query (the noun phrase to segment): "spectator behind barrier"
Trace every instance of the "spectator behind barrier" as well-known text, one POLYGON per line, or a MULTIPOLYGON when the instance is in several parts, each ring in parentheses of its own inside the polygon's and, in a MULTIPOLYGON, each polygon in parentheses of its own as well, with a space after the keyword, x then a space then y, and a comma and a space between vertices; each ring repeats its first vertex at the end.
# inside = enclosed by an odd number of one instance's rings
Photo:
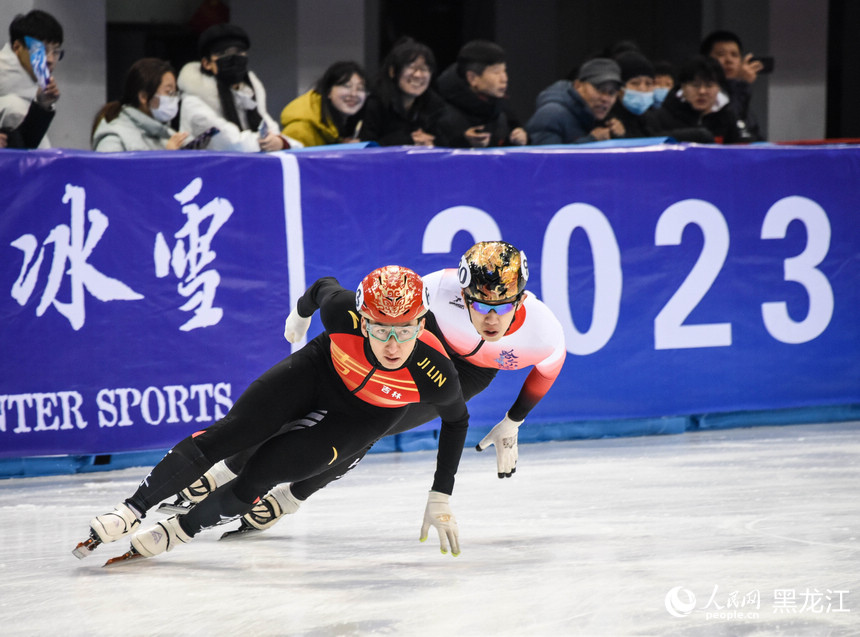
POLYGON ((397 43, 383 61, 372 92, 367 100, 360 137, 364 140, 377 142, 382 146, 402 145, 447 146, 437 124, 444 111, 445 103, 429 86, 436 69, 435 57, 429 47, 410 38, 404 38, 397 43))
POLYGON ((22 121, 20 114, 20 98, 15 95, 0 96, 0 148, 25 149, 37 148, 44 137, 53 118, 53 111, 49 111, 39 106, 35 100, 31 101, 27 112, 22 121))
POLYGON ((33 10, 25 15, 16 15, 9 27, 9 40, 0 51, 0 97, 4 97, 0 126, 5 130, 7 138, 16 139, 26 148, 49 148, 50 144, 46 132, 54 116, 54 107, 61 94, 53 74, 57 62, 63 58, 63 28, 52 15, 40 10, 33 10), (9 134, 23 125, 26 118, 29 124, 18 134, 9 134), (30 55, 36 63, 35 69, 30 55))
POLYGON ((679 68, 678 81, 679 87, 670 93, 659 109, 649 111, 644 116, 648 129, 655 134, 670 136, 679 141, 706 143, 736 143, 744 141, 738 128, 736 116, 728 107, 730 100, 724 89, 725 76, 719 63, 713 58, 699 55, 688 60, 679 68))
POLYGON ((293 100, 284 107, 280 116, 283 134, 296 139, 306 146, 313 146, 357 142, 361 133, 363 110, 367 96, 367 78, 363 67, 354 61, 340 61, 332 64, 316 82, 314 88, 293 100))
POLYGON ((644 55, 637 51, 628 50, 617 55, 615 59, 621 70, 621 78, 623 85, 620 91, 620 97, 610 110, 608 118, 620 121, 625 131, 625 137, 632 138, 648 137, 650 134, 643 118, 644 113, 654 106, 654 66, 644 55))
POLYGON ((440 130, 451 146, 464 148, 521 145, 529 143, 528 135, 513 111, 506 96, 508 83, 504 50, 495 43, 481 40, 476 40, 467 43, 460 49, 456 63, 445 70, 438 79, 439 94, 447 103, 440 125, 440 130))
POLYGON ((155 58, 143 58, 132 65, 127 73, 121 98, 104 105, 95 117, 91 136, 93 150, 103 152, 158 150, 174 150, 179 148, 188 136, 188 132, 176 132, 168 123, 178 115, 179 101, 174 70, 168 62, 155 58))
POLYGON ((654 63, 654 69, 655 73, 654 80, 654 107, 659 108, 675 84, 675 70, 671 63, 667 61, 659 61, 654 63))
POLYGON ((618 119, 609 117, 610 110, 616 102, 622 83, 620 67, 615 61, 607 58, 594 58, 582 64, 575 80, 558 80, 540 93, 536 101, 536 109, 526 126, 533 144, 577 144, 624 137, 625 131, 623 124, 618 119))
POLYGON ((701 43, 700 54, 712 57, 719 62, 725 75, 731 109, 735 114, 738 121, 737 126, 742 136, 742 141, 760 141, 764 139, 755 116, 750 107, 752 92, 752 85, 763 68, 762 62, 754 59, 752 53, 743 54, 741 40, 736 34, 730 31, 721 30, 710 33, 701 43))
POLYGON ((180 129, 197 138, 214 128, 218 130, 207 147, 211 150, 252 152, 281 150, 302 144, 278 134, 277 122, 267 113, 265 88, 260 80, 248 67, 250 40, 243 28, 230 24, 219 24, 206 29, 199 37, 198 46, 201 62, 188 62, 180 71, 178 85, 182 95, 180 107, 180 129))

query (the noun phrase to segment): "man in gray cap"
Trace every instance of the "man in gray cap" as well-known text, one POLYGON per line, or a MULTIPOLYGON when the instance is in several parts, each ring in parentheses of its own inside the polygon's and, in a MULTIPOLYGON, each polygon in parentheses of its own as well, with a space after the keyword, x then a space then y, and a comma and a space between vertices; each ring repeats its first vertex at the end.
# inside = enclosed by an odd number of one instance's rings
POLYGON ((582 65, 574 81, 559 80, 540 93, 536 101, 536 110, 526 126, 531 143, 538 145, 583 143, 624 137, 625 131, 621 122, 614 118, 605 119, 615 103, 622 85, 620 68, 616 62, 607 58, 593 58, 582 65))

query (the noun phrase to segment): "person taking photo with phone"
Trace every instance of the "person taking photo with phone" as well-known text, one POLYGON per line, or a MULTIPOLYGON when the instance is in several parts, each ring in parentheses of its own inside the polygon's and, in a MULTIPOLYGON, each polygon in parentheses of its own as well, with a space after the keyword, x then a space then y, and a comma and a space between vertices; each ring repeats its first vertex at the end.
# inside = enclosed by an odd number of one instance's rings
POLYGON ((55 105, 61 95, 54 74, 55 66, 63 57, 63 27, 50 13, 35 9, 24 15, 16 15, 9 27, 9 41, 0 51, 0 131, 10 139, 20 139, 22 143, 9 145, 26 148, 51 148, 50 142, 45 134, 55 115, 55 105))
POLYGON ((740 38, 732 31, 720 30, 711 33, 703 40, 699 50, 701 54, 716 59, 722 67, 726 80, 727 91, 730 99, 729 109, 736 115, 738 128, 744 142, 763 141, 765 138, 760 129, 757 119, 751 109, 752 87, 760 73, 768 72, 773 69, 766 69, 761 59, 755 58, 751 52, 744 55, 740 38))

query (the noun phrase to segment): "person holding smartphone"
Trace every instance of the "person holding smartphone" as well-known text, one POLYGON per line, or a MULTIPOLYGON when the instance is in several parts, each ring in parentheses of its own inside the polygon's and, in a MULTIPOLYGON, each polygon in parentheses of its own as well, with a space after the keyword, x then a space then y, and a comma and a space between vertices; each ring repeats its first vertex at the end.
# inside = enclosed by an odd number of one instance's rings
POLYGON ((51 144, 45 133, 55 114, 55 105, 61 95, 53 74, 57 62, 63 58, 63 28, 51 14, 40 10, 33 10, 26 14, 16 16, 9 27, 10 40, 0 51, 0 96, 5 98, 3 105, 3 127, 11 131, 26 121, 35 125, 28 128, 42 132, 35 135, 28 133, 19 136, 27 148, 50 148, 51 144), (41 64, 36 68, 32 62, 37 56, 41 64))
POLYGON ((218 130, 206 146, 210 151, 269 152, 302 147, 302 142, 279 133, 277 123, 267 111, 265 87, 249 66, 250 38, 245 30, 234 24, 217 24, 204 31, 197 42, 201 60, 185 64, 179 74, 177 84, 182 94, 179 114, 180 120, 179 129, 196 139, 209 133, 213 128, 218 130), (267 130, 265 137, 259 135, 263 122, 267 130))
POLYGON ((752 53, 743 54, 743 49, 740 38, 732 31, 719 30, 711 33, 703 40, 699 50, 701 54, 716 59, 722 67, 725 75, 731 110, 735 113, 743 140, 749 142, 765 140, 760 128, 757 119, 751 109, 752 86, 760 73, 769 72, 760 58, 756 58, 752 53))
POLYGON ((175 150, 181 147, 188 136, 188 132, 177 132, 169 126, 178 113, 179 103, 175 74, 169 62, 156 58, 142 58, 131 66, 126 76, 123 92, 120 100, 112 101, 103 106, 95 117, 92 135, 92 149, 99 152, 140 151, 145 150, 175 150))

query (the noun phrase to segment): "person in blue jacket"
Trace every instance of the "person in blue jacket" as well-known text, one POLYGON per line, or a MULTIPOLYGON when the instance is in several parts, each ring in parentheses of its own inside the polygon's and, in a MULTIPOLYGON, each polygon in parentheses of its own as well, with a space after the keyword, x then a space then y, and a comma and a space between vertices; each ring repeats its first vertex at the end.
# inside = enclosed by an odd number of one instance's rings
POLYGON ((540 93, 536 101, 536 110, 526 125, 530 141, 534 145, 586 143, 624 137, 626 132, 622 123, 616 118, 608 117, 610 110, 617 100, 622 84, 620 67, 615 61, 607 58, 593 58, 582 65, 574 81, 558 80, 540 93))

